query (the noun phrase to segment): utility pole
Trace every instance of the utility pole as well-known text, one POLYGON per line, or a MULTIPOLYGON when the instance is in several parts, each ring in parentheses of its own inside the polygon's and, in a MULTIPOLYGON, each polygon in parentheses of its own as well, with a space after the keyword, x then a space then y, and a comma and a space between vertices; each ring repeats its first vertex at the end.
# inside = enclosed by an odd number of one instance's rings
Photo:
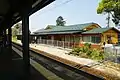
POLYGON ((110 27, 110 12, 108 12, 108 15, 106 19, 107 21, 107 27, 110 27))

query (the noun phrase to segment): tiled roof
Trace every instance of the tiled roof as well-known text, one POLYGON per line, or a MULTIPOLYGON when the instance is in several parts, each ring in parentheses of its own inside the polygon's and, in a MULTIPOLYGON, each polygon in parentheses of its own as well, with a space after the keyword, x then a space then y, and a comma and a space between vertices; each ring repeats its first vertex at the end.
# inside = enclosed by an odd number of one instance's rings
POLYGON ((37 33, 45 30, 44 29, 44 28, 37 30, 34 32, 32 33, 37 33))
POLYGON ((83 29, 91 25, 92 25, 97 23, 87 23, 83 24, 79 24, 75 25, 63 26, 55 26, 50 29, 38 30, 37 32, 33 32, 39 34, 44 33, 48 33, 48 34, 52 33, 56 33, 57 35, 57 32, 61 32, 61 33, 65 32, 69 32, 72 31, 74 32, 78 31, 76 32, 80 31, 79 32, 83 31, 83 29))
MULTIPOLYGON (((37 35, 41 35, 54 34, 69 34, 76 33, 80 33, 80 31, 60 31, 56 32, 44 32, 36 34, 37 35)), ((34 35, 33 33, 32 35, 34 35)))
POLYGON ((82 33, 83 34, 90 34, 101 33, 105 32, 113 28, 113 29, 118 30, 113 27, 108 27, 110 28, 96 28, 82 33))

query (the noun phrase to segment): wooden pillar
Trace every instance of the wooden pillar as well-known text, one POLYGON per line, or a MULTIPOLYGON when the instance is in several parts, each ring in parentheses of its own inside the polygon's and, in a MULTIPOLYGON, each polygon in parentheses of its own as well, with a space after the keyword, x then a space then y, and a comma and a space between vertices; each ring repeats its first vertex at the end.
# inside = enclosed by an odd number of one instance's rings
POLYGON ((70 36, 70 49, 71 47, 71 34, 70 36))
POLYGON ((65 48, 65 35, 64 36, 64 41, 63 45, 64 45, 63 47, 65 48))
POLYGON ((12 30, 10 26, 8 29, 8 43, 9 51, 12 55, 12 30))
POLYGON ((6 31, 4 29, 2 32, 2 40, 1 49, 1 53, 3 53, 7 50, 5 49, 6 47, 6 41, 5 37, 6 35, 6 31))
POLYGON ((4 41, 4 35, 2 30, 1 35, 2 39, 1 42, 2 40, 1 45, 1 53, 3 53, 3 49, 4 43, 3 45, 4 41))
POLYGON ((22 43, 23 47, 23 60, 24 64, 25 74, 28 75, 30 74, 30 61, 29 57, 30 59, 29 50, 29 17, 27 13, 25 13, 22 17, 22 41, 23 45, 22 43))
MULTIPOLYGON (((52 44, 54 47, 54 35, 51 36, 52 44)), ((46 40, 47 40, 47 39, 46 38, 46 40)))
POLYGON ((7 29, 3 30, 3 45, 5 48, 7 39, 6 33, 6 30, 7 29))
POLYGON ((75 35, 73 35, 73 48, 75 48, 75 35))

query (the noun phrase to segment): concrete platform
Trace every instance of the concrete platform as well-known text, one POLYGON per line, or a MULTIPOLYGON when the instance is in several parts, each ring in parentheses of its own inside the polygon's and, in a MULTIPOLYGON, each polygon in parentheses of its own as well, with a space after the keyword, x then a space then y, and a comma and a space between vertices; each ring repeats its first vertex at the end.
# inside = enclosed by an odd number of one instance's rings
MULTIPOLYGON (((99 63, 95 61, 90 59, 84 58, 82 58, 75 56, 65 54, 65 53, 69 53, 69 52, 73 50, 71 49, 63 48, 49 45, 43 44, 30 44, 30 48, 36 49, 47 53, 50 54, 57 56, 70 61, 80 64, 84 65, 91 66, 95 64, 97 64, 99 63)), ((19 40, 18 39, 16 43, 21 44, 21 41, 19 40)), ((103 70, 101 69, 98 67, 99 70, 103 70)))
POLYGON ((60 48, 56 47, 43 44, 38 44, 40 45, 36 44, 30 44, 30 47, 38 50, 43 51, 50 54, 61 57, 62 58, 72 61, 78 63, 85 65, 88 65, 89 67, 89 64, 95 64, 96 62, 90 59, 81 58, 76 56, 73 56, 65 54, 65 53, 69 53, 71 50, 72 49, 68 49, 60 48))

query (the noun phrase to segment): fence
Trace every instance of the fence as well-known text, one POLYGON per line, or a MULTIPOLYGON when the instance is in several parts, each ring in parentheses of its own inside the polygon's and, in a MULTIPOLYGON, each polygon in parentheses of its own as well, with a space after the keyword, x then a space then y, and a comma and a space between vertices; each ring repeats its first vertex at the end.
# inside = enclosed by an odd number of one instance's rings
POLYGON ((105 60, 111 60, 109 61, 120 63, 120 46, 118 47, 119 46, 116 46, 112 47, 106 47, 104 48, 105 60))
MULTIPOLYGON (((71 49, 72 48, 79 46, 79 43, 72 42, 64 41, 53 40, 41 39, 42 40, 38 39, 36 42, 36 44, 45 44, 58 47, 67 48, 71 49)), ((120 63, 120 45, 119 47, 115 46, 113 47, 104 47, 105 60, 111 60, 109 61, 120 63)))
POLYGON ((64 41, 52 40, 43 39, 39 40, 39 38, 36 43, 39 44, 45 44, 53 46, 61 47, 66 48, 70 48, 70 49, 75 47, 79 45, 79 43, 74 42, 64 41))

